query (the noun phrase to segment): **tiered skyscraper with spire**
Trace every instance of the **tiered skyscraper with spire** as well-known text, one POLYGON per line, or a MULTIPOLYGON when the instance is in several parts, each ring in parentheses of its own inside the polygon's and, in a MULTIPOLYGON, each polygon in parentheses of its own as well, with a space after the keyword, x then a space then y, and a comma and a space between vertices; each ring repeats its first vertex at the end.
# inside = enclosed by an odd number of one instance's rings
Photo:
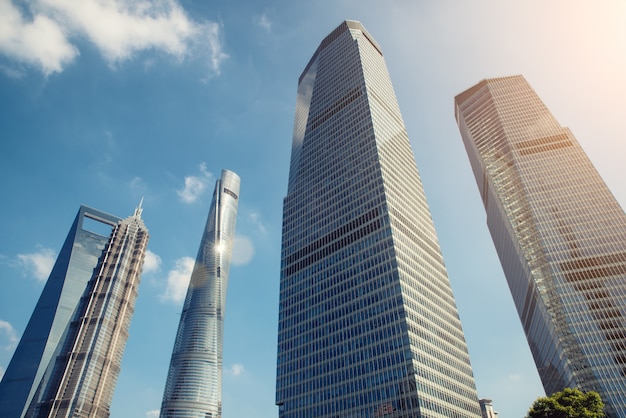
POLYGON ((4 418, 73 416, 108 417, 109 411, 133 312, 149 235, 141 217, 141 204, 131 216, 123 220, 100 211, 85 206, 81 207, 14 355, 0 384, 0 410, 4 418), (107 236, 90 231, 84 224, 86 220, 109 226, 113 231, 107 236))

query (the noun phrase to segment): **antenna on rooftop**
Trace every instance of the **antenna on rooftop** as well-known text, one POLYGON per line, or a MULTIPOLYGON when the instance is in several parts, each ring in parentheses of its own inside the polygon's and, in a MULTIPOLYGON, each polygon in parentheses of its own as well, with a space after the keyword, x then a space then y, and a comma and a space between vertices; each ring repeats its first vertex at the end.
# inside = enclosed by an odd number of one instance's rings
POLYGON ((135 210, 133 216, 135 217, 139 217, 140 219, 143 210, 142 206, 144 198, 142 197, 137 208, 135 210))

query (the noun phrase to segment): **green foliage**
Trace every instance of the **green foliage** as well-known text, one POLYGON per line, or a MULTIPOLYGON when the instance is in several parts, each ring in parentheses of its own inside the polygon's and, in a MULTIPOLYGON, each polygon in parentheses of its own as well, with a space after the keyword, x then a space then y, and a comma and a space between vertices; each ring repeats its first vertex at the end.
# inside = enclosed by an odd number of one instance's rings
POLYGON ((598 393, 592 391, 585 393, 577 389, 567 388, 560 392, 557 392, 548 397, 541 397, 536 400, 528 411, 526 418, 600 418, 604 417, 603 409, 604 405, 598 393))

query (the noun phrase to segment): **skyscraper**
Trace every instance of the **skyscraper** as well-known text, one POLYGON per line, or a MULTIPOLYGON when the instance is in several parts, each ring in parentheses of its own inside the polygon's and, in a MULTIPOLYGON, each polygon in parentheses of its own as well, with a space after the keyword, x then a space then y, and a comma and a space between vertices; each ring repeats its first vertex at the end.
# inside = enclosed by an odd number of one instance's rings
POLYGON ((494 410, 493 408, 493 404, 491 399, 480 399, 479 402, 480 407, 482 415, 483 418, 497 418, 497 414, 494 410))
POLYGON ((162 418, 221 418, 222 374, 222 356, 225 306, 230 264, 238 205, 240 178, 234 173, 224 169, 216 183, 210 209, 183 307, 172 355, 160 413, 162 418))
POLYGON ((606 412, 611 417, 626 417, 626 238, 626 216, 570 131, 560 126, 523 77, 515 76, 484 80, 455 97, 455 114, 487 214, 487 222, 545 390, 549 394, 567 387, 598 391, 606 405, 606 412))
POLYGON ((299 78, 288 190, 284 200, 278 343, 276 400, 281 418, 302 417, 423 417, 436 416, 481 417, 464 335, 417 168, 380 47, 358 21, 345 21, 324 39, 299 78))
POLYGON ((127 338, 148 239, 148 232, 141 218, 141 208, 136 209, 133 215, 123 220, 92 208, 81 206, 29 322, 0 385, 0 409, 3 417, 74 416, 107 417, 127 338))

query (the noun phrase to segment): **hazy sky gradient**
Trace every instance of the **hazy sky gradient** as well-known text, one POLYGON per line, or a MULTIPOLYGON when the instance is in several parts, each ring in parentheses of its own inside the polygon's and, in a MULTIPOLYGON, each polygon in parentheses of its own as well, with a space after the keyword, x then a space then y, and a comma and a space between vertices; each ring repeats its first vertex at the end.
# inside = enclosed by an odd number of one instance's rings
POLYGON ((206 219, 214 182, 222 167, 235 171, 242 178, 236 253, 230 275, 225 324, 223 417, 276 418, 274 399, 282 202, 286 192, 297 80, 321 40, 344 19, 360 20, 383 49, 430 205, 466 335, 479 396, 491 398, 501 418, 520 418, 543 391, 486 226, 484 212, 454 118, 452 97, 484 78, 523 74, 563 126, 569 126, 622 205, 626 204, 623 161, 626 150, 623 105, 626 89, 626 3, 621 0, 476 1, 353 0, 208 2, 204 1, 46 0, 19 2, 0 0, 0 184, 4 197, 0 206, 0 372, 4 371, 43 287, 43 282, 81 203, 126 218, 144 196, 144 218, 152 240, 111 413, 116 418, 152 417, 159 408, 185 289, 206 219))

